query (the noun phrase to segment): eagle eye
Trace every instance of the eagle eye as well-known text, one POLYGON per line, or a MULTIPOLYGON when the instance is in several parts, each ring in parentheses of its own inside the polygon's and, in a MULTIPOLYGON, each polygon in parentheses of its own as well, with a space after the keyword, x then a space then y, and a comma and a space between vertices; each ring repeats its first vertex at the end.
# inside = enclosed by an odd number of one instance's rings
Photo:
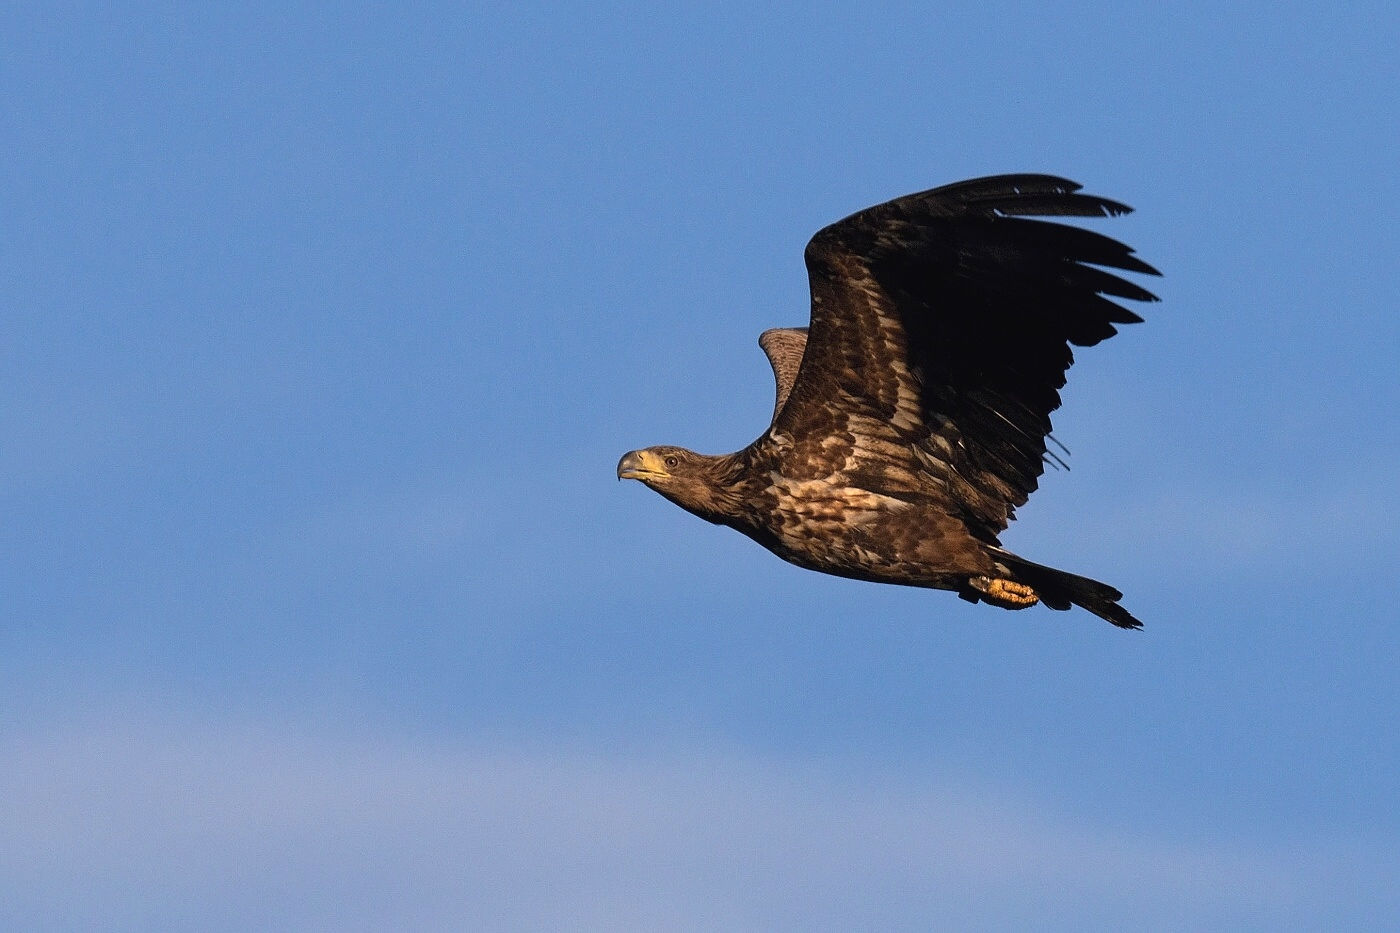
POLYGON ((668 469, 677 467, 679 464, 679 458, 674 455, 669 455, 664 458, 664 464, 668 469))

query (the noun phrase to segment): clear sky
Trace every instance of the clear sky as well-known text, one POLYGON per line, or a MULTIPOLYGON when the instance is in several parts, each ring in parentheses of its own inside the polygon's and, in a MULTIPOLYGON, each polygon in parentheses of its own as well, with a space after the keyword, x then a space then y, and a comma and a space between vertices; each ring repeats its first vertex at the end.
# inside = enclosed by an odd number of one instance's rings
POLYGON ((236 3, 7 5, 1 13, 0 541, 0 928, 30 931, 259 931, 1392 930, 1400 927, 1400 627, 1397 607, 1400 296, 1400 13, 1394 3, 970 3, 753 6, 236 3), (802 246, 817 228, 873 202, 967 177, 1009 171, 1057 172, 1139 211, 1095 224, 1165 271, 1147 322, 1080 356, 1055 423, 1073 470, 1049 474, 1004 541, 1028 557, 1115 583, 1146 630, 1123 633, 1084 612, 1003 612, 942 593, 863 584, 805 572, 613 475, 621 452, 661 442, 717 453, 740 448, 766 427, 773 387, 756 334, 808 316, 802 246))

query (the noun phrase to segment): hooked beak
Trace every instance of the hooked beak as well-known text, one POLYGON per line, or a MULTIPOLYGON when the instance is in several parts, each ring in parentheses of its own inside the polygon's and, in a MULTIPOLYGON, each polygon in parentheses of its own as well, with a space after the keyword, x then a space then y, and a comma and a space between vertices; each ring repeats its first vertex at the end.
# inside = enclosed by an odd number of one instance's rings
POLYGON ((659 456, 648 450, 636 450, 628 453, 622 457, 617 468, 617 479, 632 479, 643 480, 650 477, 659 477, 668 475, 659 456))

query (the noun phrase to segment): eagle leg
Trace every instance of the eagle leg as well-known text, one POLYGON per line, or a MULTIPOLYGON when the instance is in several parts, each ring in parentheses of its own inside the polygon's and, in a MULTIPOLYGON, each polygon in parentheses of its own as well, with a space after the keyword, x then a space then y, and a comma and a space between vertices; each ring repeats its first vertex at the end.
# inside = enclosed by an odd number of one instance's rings
POLYGON ((982 576, 968 578, 968 585, 977 591, 986 602, 1008 609, 1022 609, 1039 603, 1039 597, 1032 587, 1004 578, 994 578, 982 576))

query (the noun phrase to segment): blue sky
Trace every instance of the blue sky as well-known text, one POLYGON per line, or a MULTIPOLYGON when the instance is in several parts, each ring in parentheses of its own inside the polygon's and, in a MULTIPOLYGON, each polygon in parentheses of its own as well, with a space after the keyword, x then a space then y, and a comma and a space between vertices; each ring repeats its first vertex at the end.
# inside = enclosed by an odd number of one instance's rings
POLYGON ((1389 930, 1400 924, 1400 669, 1397 316, 1400 13, 1387 3, 1171 6, 991 4, 663 8, 620 4, 380 7, 354 4, 11 5, 0 15, 5 231, 0 257, 0 606, 0 926, 33 931, 288 930, 1389 930), (1165 272, 1147 322, 1080 356, 1055 423, 1074 469, 1050 475, 1003 540, 1025 556, 1115 583, 1147 629, 1125 634, 1084 613, 1002 612, 937 594, 808 574, 612 475, 622 451, 659 442, 723 453, 764 429, 773 390, 756 334, 807 319, 802 247, 815 229, 866 205, 941 183, 1001 171, 1053 171, 1139 210, 1098 224, 1165 272))

